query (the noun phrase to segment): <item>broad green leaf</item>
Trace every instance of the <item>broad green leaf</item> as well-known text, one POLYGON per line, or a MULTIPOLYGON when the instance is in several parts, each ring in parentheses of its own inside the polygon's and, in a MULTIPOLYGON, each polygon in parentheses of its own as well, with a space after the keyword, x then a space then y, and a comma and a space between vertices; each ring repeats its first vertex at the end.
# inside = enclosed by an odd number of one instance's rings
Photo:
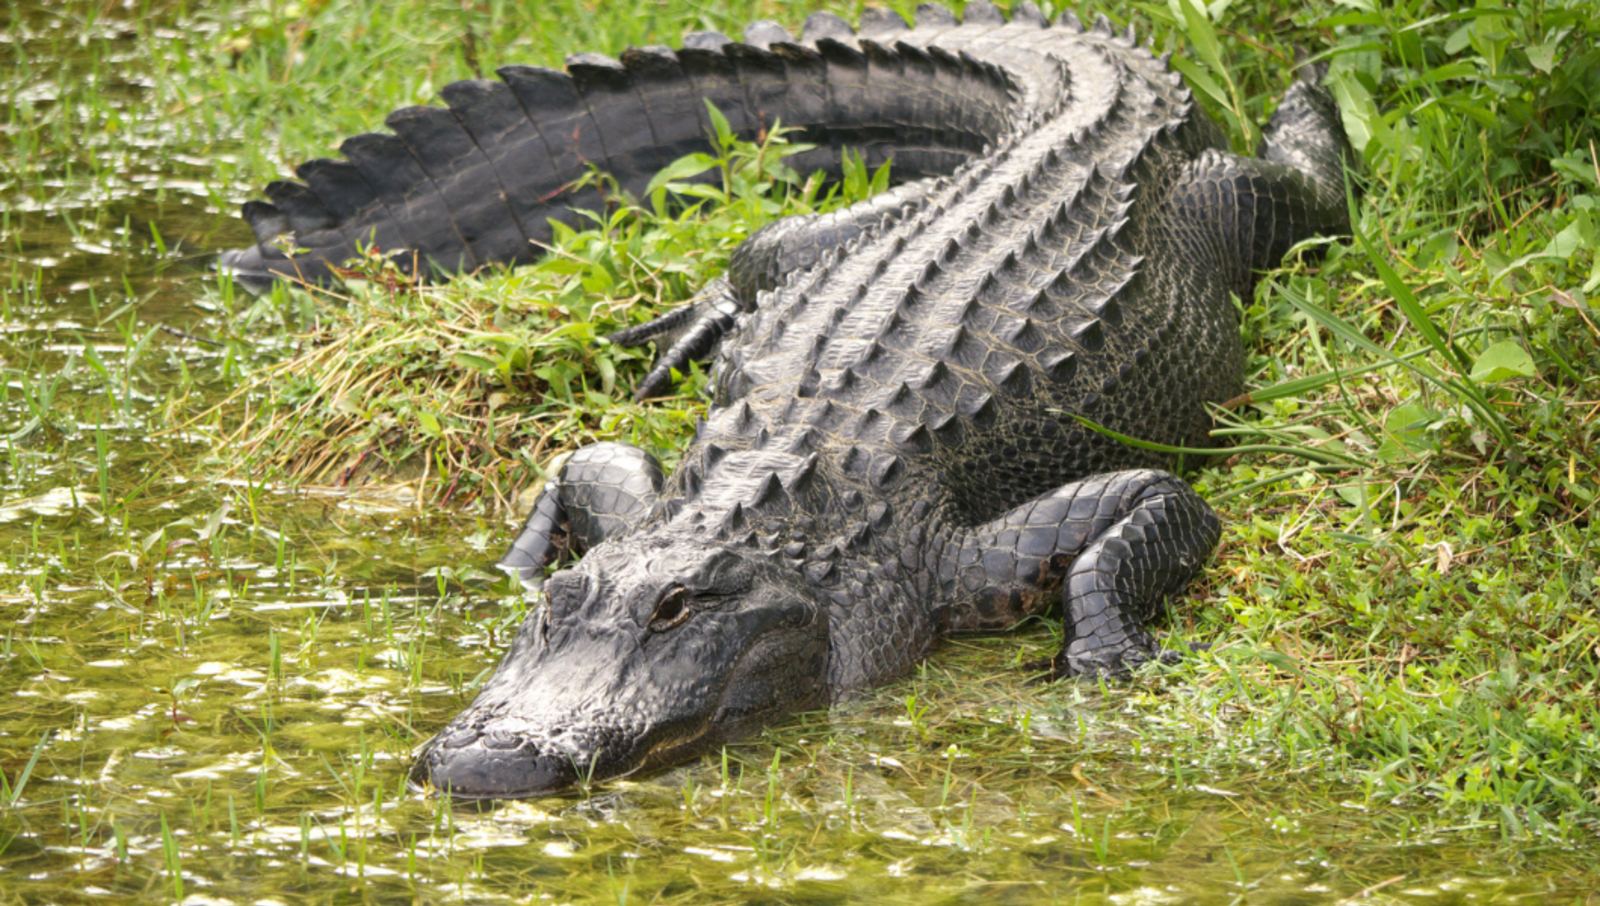
POLYGON ((1385 27, 1385 21, 1382 16, 1368 12, 1366 13, 1342 13, 1324 18, 1319 23, 1320 27, 1330 29, 1340 27, 1358 26, 1385 27))
POLYGON ((1378 459, 1389 462, 1405 461, 1434 449, 1435 445, 1428 432, 1430 423, 1436 418, 1436 414, 1414 403, 1404 403, 1389 411, 1384 421, 1384 434, 1377 453, 1378 459))
POLYGON ((726 118, 708 97, 704 102, 715 131, 719 144, 725 148, 731 146, 734 140, 734 135, 726 118))
POLYGON ((1594 229, 1586 211, 1581 213, 1573 222, 1556 234, 1543 250, 1521 256, 1498 271, 1490 283, 1491 288, 1517 269, 1525 266, 1532 261, 1545 259, 1568 261, 1575 252, 1595 245, 1594 229))
POLYGON ((1187 36, 1193 45, 1197 56, 1214 71, 1222 72, 1225 68, 1222 62, 1221 48, 1217 38, 1215 29, 1203 8, 1193 0, 1177 0, 1186 26, 1187 36))
POLYGON ((890 169, 892 161, 886 160, 873 174, 870 187, 871 194, 875 195, 888 190, 890 183, 890 169))
POLYGON ((1381 486, 1375 485, 1339 485, 1334 487, 1335 494, 1349 506, 1358 507, 1366 506, 1370 500, 1378 496, 1382 491, 1381 486))
POLYGON ((484 357, 470 353, 459 352, 452 354, 451 359, 453 363, 463 368, 489 373, 494 373, 496 369, 496 363, 484 357))
MULTIPOLYGON (((1326 531, 1322 535, 1325 539, 1336 540, 1360 546, 1371 546, 1373 542, 1370 538, 1348 532, 1332 531, 1326 531)), ((1373 485, 1373 497, 1382 492, 1381 486, 1373 485)))
POLYGON ((648 183, 644 194, 648 196, 657 189, 670 182, 692 178, 719 166, 718 160, 710 155, 702 153, 695 153, 677 159, 658 172, 648 183))
POLYGON ((438 437, 442 435, 442 427, 437 417, 431 413, 419 410, 417 413, 418 420, 422 431, 426 434, 432 437, 438 437))
POLYGON ((1226 109, 1230 106, 1226 92, 1202 69, 1183 57, 1174 56, 1171 61, 1173 68, 1180 72, 1193 88, 1205 94, 1221 107, 1226 109))
POLYGON ((1505 340, 1492 345, 1477 358, 1469 376, 1474 381, 1480 383, 1494 383, 1521 377, 1531 377, 1537 374, 1532 358, 1520 344, 1512 340, 1505 340))
POLYGON ((1584 214, 1575 219, 1572 223, 1556 235, 1544 251, 1544 255, 1562 260, 1568 260, 1579 249, 1594 245, 1595 238, 1588 216, 1584 214))
POLYGON ((1343 124, 1354 148, 1366 154, 1373 139, 1378 139, 1381 147, 1391 149, 1393 145, 1392 131, 1388 128, 1365 86, 1350 74, 1335 72, 1331 85, 1339 107, 1343 124))
POLYGON ((1478 73, 1478 69, 1470 63, 1462 61, 1458 61, 1429 69, 1420 75, 1421 81, 1437 83, 1453 79, 1461 79, 1475 77, 1478 73))
POLYGON ((1549 74, 1553 72, 1560 39, 1560 34, 1552 37, 1543 44, 1526 48, 1525 51, 1531 64, 1540 71, 1549 74))

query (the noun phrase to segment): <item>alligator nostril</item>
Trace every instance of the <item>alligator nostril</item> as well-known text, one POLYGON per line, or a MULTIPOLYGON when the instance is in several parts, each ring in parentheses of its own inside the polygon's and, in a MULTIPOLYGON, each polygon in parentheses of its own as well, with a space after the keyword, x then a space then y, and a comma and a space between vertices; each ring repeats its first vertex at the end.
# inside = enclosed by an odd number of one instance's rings
POLYGON ((481 738, 485 748, 500 750, 507 750, 519 748, 523 745, 524 739, 520 734, 496 730, 492 730, 481 738))

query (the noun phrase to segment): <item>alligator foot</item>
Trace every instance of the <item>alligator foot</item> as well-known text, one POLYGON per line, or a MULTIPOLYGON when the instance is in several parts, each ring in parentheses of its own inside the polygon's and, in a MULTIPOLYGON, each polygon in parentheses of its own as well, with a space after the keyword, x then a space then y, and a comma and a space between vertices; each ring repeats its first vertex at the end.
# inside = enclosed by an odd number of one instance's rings
POLYGON ((1047 662, 1049 679, 1056 680, 1082 676, 1091 678, 1106 677, 1125 677, 1147 664, 1154 663, 1170 666, 1180 663, 1183 657, 1179 652, 1167 649, 1146 650, 1137 646, 1113 651, 1099 651, 1087 656, 1070 656, 1063 651, 1047 662))
MULTIPOLYGON (((1088 656, 1070 656, 1065 649, 1049 660, 1042 660, 1028 666, 1041 671, 1040 681, 1052 681, 1074 677, 1125 677, 1146 664, 1153 663, 1168 667, 1175 667, 1183 662, 1186 653, 1178 649, 1153 646, 1149 649, 1134 647, 1109 652, 1101 651, 1088 656)), ((1186 644, 1189 653, 1210 650, 1210 643, 1190 642, 1186 644)))
POLYGON ((654 367, 635 388, 634 400, 641 401, 661 395, 671 388, 674 371, 686 372, 691 362, 704 360, 713 352, 720 341, 733 327, 739 314, 747 309, 726 278, 719 278, 709 283, 704 293, 688 306, 673 310, 653 320, 612 334, 605 338, 610 342, 632 346, 659 339, 663 348, 654 367))

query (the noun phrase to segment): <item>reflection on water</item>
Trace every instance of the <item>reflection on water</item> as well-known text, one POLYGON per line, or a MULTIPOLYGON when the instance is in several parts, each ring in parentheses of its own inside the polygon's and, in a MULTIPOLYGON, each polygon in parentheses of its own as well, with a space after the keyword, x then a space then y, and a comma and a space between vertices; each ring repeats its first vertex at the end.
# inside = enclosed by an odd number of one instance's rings
POLYGON ((1249 742, 1199 758, 1129 700, 1182 690, 1044 688, 1021 683, 1016 650, 1050 645, 1043 633, 951 645, 921 676, 829 713, 804 716, 723 756, 581 797, 466 809, 406 794, 408 753, 463 705, 514 617, 505 604, 427 577, 428 569, 489 559, 462 539, 480 530, 480 514, 428 512, 406 499, 294 493, 212 459, 219 402, 241 372, 285 343, 281 328, 239 329, 236 305, 204 270, 211 251, 247 239, 231 208, 248 186, 234 175, 250 127, 183 115, 198 99, 166 93, 154 45, 187 46, 197 60, 229 13, 34 3, 9 8, 0 55, 7 63, 4 188, 0 432, 0 890, 19 903, 121 898, 245 903, 377 901, 1187 903, 1322 903, 1365 894, 1372 903, 1595 902, 1594 850, 1504 849, 1484 827, 1455 826, 1422 803, 1391 804, 1324 783, 1322 766, 1249 742))

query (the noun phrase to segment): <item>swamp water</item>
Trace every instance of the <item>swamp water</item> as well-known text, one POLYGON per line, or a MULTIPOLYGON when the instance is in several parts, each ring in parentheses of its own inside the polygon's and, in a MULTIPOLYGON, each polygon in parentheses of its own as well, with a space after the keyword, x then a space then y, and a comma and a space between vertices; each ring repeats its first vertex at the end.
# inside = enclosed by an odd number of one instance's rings
POLYGON ((271 360, 290 342, 283 324, 246 325, 207 267, 214 251, 248 240, 233 211, 252 186, 235 176, 237 155, 257 152, 258 135, 183 133, 148 46, 194 34, 197 47, 215 45, 218 22, 182 11, 14 3, 5 14, 4 222, 0 226, 3 384, 0 407, 0 903, 84 902, 837 902, 1132 903, 1517 902, 1600 903, 1599 845, 1580 850, 1507 842, 1497 830, 1326 783, 1329 765, 1289 752, 1238 746, 1195 758, 1168 742, 1197 732, 1181 708, 1154 720, 1184 689, 1157 679, 1118 688, 1027 685, 1018 664, 1042 656, 1052 640, 1045 630, 947 645, 920 674, 848 707, 799 717, 723 754, 640 782, 608 784, 585 796, 470 810, 405 792, 409 753, 470 699, 472 683, 498 659, 501 600, 470 595, 436 568, 490 564, 511 532, 508 520, 469 510, 439 511, 404 497, 286 488, 232 468, 209 411, 238 388, 241 372, 271 360))

